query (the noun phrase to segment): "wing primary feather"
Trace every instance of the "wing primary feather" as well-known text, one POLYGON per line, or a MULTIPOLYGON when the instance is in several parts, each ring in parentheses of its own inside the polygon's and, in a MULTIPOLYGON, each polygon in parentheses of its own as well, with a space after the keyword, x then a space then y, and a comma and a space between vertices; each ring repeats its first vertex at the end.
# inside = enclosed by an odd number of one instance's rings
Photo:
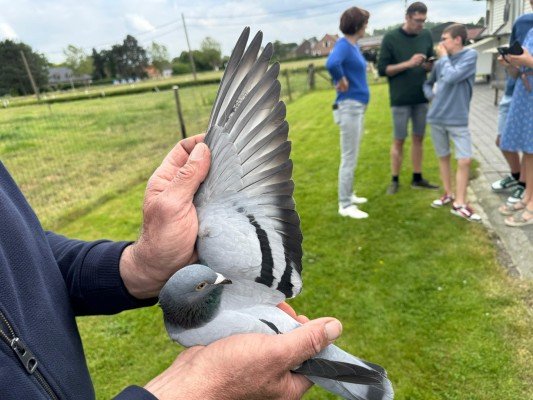
POLYGON ((249 77, 252 69, 256 62, 262 39, 263 34, 260 30, 252 40, 241 59, 238 66, 235 71, 221 106, 222 114, 215 123, 220 126, 224 126, 227 120, 235 110, 239 107, 240 103, 247 94, 248 93, 242 91, 246 86, 246 81, 249 77))
POLYGON ((318 358, 311 358, 303 363, 301 366, 292 371, 300 374, 325 378, 350 383, 365 385, 378 385, 382 383, 384 376, 377 371, 349 363, 318 358))
MULTIPOLYGON (((212 126, 216 120, 223 101, 226 95, 224 95, 232 81, 235 71, 238 66, 245 49, 250 33, 250 27, 245 27, 240 36, 233 50, 224 73, 220 85, 210 118, 208 126, 212 126)), ((209 132, 205 141, 209 146, 209 132)))

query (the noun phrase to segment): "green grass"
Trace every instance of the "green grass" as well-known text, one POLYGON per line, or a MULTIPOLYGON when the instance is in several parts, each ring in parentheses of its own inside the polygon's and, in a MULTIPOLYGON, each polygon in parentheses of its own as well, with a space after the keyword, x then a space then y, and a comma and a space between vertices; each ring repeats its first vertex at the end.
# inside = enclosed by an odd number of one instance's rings
MULTIPOLYGON (((139 182, 146 181, 158 162, 160 155, 166 153, 182 135, 179 129, 173 91, 168 90, 116 97, 109 97, 49 105, 37 105, 0 109, 0 159, 10 170, 37 213, 45 227, 54 229, 88 211, 139 182)), ((211 105, 215 98, 218 85, 212 84, 179 90, 188 135, 206 131, 211 105)), ((296 99, 307 91, 305 73, 291 75, 292 98, 296 99)), ((317 77, 317 87, 328 87, 329 82, 317 77)), ((282 96, 287 99, 286 81, 283 76, 282 96)))
MULTIPOLYGON (((293 145, 295 196, 304 234, 304 292, 290 303, 300 312, 312 317, 334 315, 344 323, 344 333, 337 343, 344 349, 386 367, 399 399, 480 399, 509 400, 531 398, 533 377, 533 340, 532 319, 525 304, 533 288, 530 282, 520 282, 508 277, 496 260, 496 250, 483 226, 466 222, 450 215, 446 209, 436 210, 428 207, 436 193, 411 190, 408 186, 410 169, 407 161, 401 179, 403 185, 399 193, 392 197, 384 195, 389 176, 389 150, 391 125, 386 85, 372 86, 372 100, 366 115, 365 130, 356 178, 357 193, 369 197, 369 203, 362 208, 370 214, 369 219, 356 221, 338 217, 336 184, 339 155, 338 130, 330 115, 332 91, 320 91, 301 98, 287 107, 293 145)), ((172 362, 181 347, 169 342, 163 327, 161 313, 157 306, 146 309, 130 311, 115 316, 79 318, 79 326, 99 399, 108 399, 127 384, 143 384, 172 362)), ((60 232, 73 237, 92 239, 103 237, 134 240, 137 236, 144 185, 139 183, 95 208, 89 213, 62 227, 60 232)), ((424 173, 433 181, 438 180, 437 163, 428 140, 424 173)), ((334 399, 333 395, 314 387, 305 398, 310 399, 334 399)), ((156 164, 166 153, 162 150, 150 160, 156 164)))

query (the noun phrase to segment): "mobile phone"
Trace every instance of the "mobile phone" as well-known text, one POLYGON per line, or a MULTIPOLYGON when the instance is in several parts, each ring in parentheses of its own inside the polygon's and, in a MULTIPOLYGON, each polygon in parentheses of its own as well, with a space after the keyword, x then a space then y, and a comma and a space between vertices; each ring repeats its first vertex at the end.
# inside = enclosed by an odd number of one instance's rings
POLYGON ((515 41, 511 46, 505 46, 497 47, 499 54, 505 57, 507 55, 519 55, 523 54, 523 49, 519 42, 515 41))
POLYGON ((426 62, 433 63, 435 60, 436 62, 436 57, 432 56, 432 57, 427 58, 426 62))

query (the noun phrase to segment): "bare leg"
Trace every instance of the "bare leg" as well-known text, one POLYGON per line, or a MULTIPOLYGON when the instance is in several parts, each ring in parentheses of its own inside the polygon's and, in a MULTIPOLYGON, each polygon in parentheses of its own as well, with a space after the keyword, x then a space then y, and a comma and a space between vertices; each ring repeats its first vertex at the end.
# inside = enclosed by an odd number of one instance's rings
POLYGON ((414 134, 412 136, 412 143, 411 154, 413 166, 413 173, 422 173, 423 147, 423 141, 424 137, 422 135, 414 134))
POLYGON ((391 157, 391 172, 393 176, 398 176, 400 172, 403 158, 403 150, 404 140, 394 139, 392 144, 390 153, 391 157))
POLYGON ((445 190, 445 193, 449 195, 453 193, 451 179, 451 174, 450 155, 439 158, 439 166, 441 179, 445 190))
POLYGON ((527 177, 526 172, 526 159, 525 155, 526 155, 525 153, 522 157, 522 159, 520 171, 520 176, 519 181, 524 182, 526 182, 527 177))
MULTIPOLYGON (((510 168, 511 173, 515 173, 522 172, 521 165, 520 160, 520 156, 518 152, 512 152, 501 150, 503 155, 507 162, 510 168)), ((498 135, 496 140, 496 144, 499 149, 500 145, 500 135, 498 135)))
POLYGON ((524 153, 523 158, 525 162, 526 188, 523 201, 527 206, 529 210, 533 211, 533 154, 524 153))
POLYGON ((505 151, 502 150, 502 154, 503 154, 510 168, 511 173, 514 173, 521 172, 521 168, 520 157, 519 153, 515 152, 511 152, 505 151))
POLYGON ((466 204, 466 194, 468 183, 471 160, 470 158, 462 158, 457 161, 458 166, 456 176, 456 204, 466 204))

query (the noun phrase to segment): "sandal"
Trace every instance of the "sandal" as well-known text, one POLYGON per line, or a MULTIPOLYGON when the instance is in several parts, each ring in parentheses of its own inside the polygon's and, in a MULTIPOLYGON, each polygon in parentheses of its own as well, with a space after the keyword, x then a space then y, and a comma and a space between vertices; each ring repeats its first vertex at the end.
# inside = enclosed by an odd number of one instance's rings
POLYGON ((512 216, 505 219, 505 223, 507 226, 516 227, 520 227, 528 225, 533 225, 533 210, 530 210, 526 208, 525 207, 522 211, 517 213, 512 216), (528 218, 524 218, 527 214, 528 218))
POLYGON ((526 205, 523 201, 519 201, 515 203, 506 203, 499 207, 498 210, 501 215, 508 216, 512 215, 517 212, 522 210, 525 209, 526 205))

